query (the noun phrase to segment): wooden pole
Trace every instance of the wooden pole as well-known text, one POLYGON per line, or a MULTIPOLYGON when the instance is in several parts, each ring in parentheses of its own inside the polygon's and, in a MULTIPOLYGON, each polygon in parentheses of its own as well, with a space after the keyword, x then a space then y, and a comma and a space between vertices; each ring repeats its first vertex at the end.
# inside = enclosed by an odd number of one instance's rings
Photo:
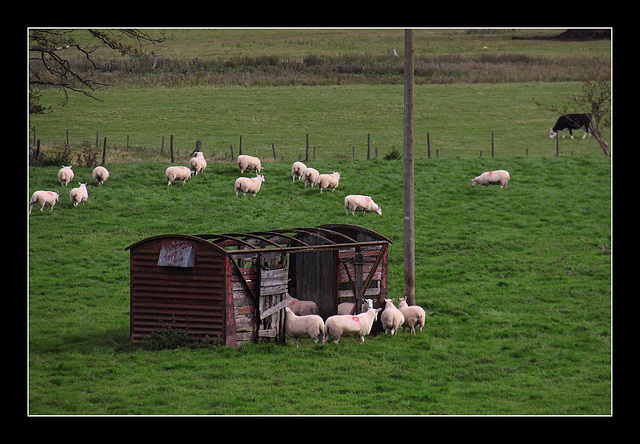
POLYGON ((105 136, 104 141, 103 147, 102 158, 101 165, 104 165, 105 161, 106 153, 107 139, 105 136))
POLYGON ((368 133, 367 150, 367 160, 371 159, 370 158, 370 156, 371 142, 370 133, 368 133))
POLYGON ((493 159, 494 157, 494 133, 492 130, 491 135, 491 153, 493 159))
POLYGON ((276 155, 276 151, 274 143, 272 143, 272 149, 274 160, 277 158, 276 155))
POLYGON ((430 134, 431 133, 427 132, 427 150, 428 158, 431 158, 431 147, 430 138, 430 134))
POLYGON ((404 89, 404 268, 404 294, 409 305, 415 305, 415 249, 414 226, 414 149, 413 145, 414 121, 413 111, 414 79, 414 60, 413 33, 412 29, 406 29, 405 34, 404 89))
POLYGON ((306 144, 305 157, 305 161, 308 161, 309 159, 309 135, 307 132, 306 137, 306 144))
POLYGON ((174 159, 173 144, 173 135, 170 135, 170 160, 173 164, 174 163, 174 159))
POLYGON ((240 135, 239 144, 239 146, 238 155, 242 155, 242 135, 240 135))

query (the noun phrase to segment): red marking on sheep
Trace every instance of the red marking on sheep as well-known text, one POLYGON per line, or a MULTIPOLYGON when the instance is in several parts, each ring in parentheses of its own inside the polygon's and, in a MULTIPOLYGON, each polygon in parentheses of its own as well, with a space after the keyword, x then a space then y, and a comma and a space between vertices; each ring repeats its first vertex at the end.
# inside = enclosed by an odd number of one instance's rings
POLYGON ((53 192, 47 191, 46 193, 51 197, 53 197, 53 192))
POLYGON ((353 321, 357 322, 361 321, 360 320, 358 317, 354 316, 352 318, 353 321))
POLYGON ((492 176, 492 172, 488 172, 488 175, 491 176, 492 176))

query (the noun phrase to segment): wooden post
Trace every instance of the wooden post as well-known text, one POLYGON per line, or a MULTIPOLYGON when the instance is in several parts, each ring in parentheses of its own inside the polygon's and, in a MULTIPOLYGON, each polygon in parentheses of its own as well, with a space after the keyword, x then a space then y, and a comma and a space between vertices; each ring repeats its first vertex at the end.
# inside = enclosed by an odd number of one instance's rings
POLYGON ((127 134, 126 139, 126 147, 127 151, 129 148, 130 136, 131 135, 127 134))
POLYGON ((316 146, 313 146, 313 159, 315 162, 316 156, 316 146))
POLYGON ((239 155, 242 155, 242 135, 240 135, 239 148, 239 155))
POLYGON ((308 161, 309 159, 309 135, 307 132, 306 137, 306 146, 305 157, 305 161, 308 161))
POLYGON ((355 160, 356 154, 355 155, 356 149, 356 148, 354 145, 352 148, 352 154, 353 160, 355 160))
POLYGON ((274 160, 276 160, 277 159, 276 154, 275 146, 273 142, 272 144, 272 149, 274 160))
POLYGON ((104 165, 105 161, 106 153, 107 139, 105 136, 104 141, 103 147, 102 158, 101 165, 104 165))
POLYGON ((430 134, 431 133, 427 132, 427 150, 428 158, 431 158, 431 149, 430 138, 430 134))
POLYGON ((36 161, 39 160, 40 150, 40 140, 39 138, 36 142, 36 152, 35 159, 36 161))
POLYGON ((559 133, 556 138, 556 156, 559 156, 559 133))
POLYGON ((96 141, 95 146, 98 147, 99 145, 99 137, 98 133, 99 134, 97 130, 96 133, 96 141))
POLYGON ((370 133, 368 133, 367 150, 367 160, 371 159, 370 158, 370 152, 371 144, 370 137, 370 133))
POLYGON ((480 149, 480 157, 482 157, 483 153, 482 149, 481 151, 480 149))
POLYGON ((408 305, 415 305, 415 249, 414 226, 414 155, 413 138, 414 122, 413 109, 414 99, 414 58, 413 33, 412 29, 406 29, 405 34, 404 88, 404 295, 407 299, 408 305))
POLYGON ((161 144, 161 154, 163 154, 164 146, 165 137, 163 136, 162 135, 161 144))
POLYGON ((170 135, 170 159, 171 163, 174 163, 174 157, 173 146, 173 142, 174 140, 173 135, 170 135))
POLYGON ((231 159, 232 161, 235 160, 234 155, 232 144, 230 144, 230 149, 231 159))
POLYGON ((67 128, 66 133, 66 142, 65 146, 68 147, 69 145, 69 131, 67 128))
POLYGON ((526 150, 526 157, 528 157, 529 151, 527 147, 526 150))
POLYGON ((379 147, 376 146, 375 149, 375 158, 378 159, 379 157, 379 147))

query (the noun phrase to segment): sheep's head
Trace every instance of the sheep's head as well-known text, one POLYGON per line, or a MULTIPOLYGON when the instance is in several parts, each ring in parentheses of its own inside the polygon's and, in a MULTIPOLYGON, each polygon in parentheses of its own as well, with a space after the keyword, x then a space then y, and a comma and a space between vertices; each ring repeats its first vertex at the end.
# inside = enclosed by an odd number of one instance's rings
POLYGON ((380 207, 378 206, 377 211, 376 209, 376 213, 379 215, 382 215, 382 211, 380 207))
POLYGON ((472 186, 476 187, 474 186, 476 186, 478 182, 477 178, 473 178, 475 179, 471 179, 472 183, 472 186))
POLYGON ((552 130, 554 129, 550 129, 549 138, 552 139, 558 134, 552 130))

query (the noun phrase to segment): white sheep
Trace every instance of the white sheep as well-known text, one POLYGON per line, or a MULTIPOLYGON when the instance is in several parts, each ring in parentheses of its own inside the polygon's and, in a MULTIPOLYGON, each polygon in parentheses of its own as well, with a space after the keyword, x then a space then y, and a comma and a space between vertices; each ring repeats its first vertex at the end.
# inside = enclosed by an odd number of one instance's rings
POLYGON ((262 183, 265 182, 264 175, 259 175, 254 178, 241 177, 236 179, 234 187, 237 196, 239 195, 239 191, 241 191, 245 197, 248 192, 253 193, 254 198, 259 191, 262 183))
POLYGON ((237 162, 242 174, 246 170, 255 170, 257 174, 263 169, 260 159, 256 157, 248 155, 238 155, 237 162))
POLYGON ((334 172, 331 174, 321 174, 318 176, 317 183, 321 194, 324 189, 332 188, 331 189, 333 193, 338 186, 340 178, 340 172, 334 172))
POLYGON ((295 182, 295 179, 297 175, 300 180, 302 180, 304 172, 307 168, 305 164, 299 161, 294 163, 292 166, 291 172, 292 178, 292 182, 295 182))
POLYGON ((65 185, 66 187, 72 181, 74 177, 74 173, 72 170, 72 166, 66 166, 62 165, 62 167, 58 172, 58 179, 60 183, 65 185))
POLYGON ((493 185, 500 185, 500 189, 506 187, 510 179, 510 176, 508 172, 504 170, 494 170, 496 171, 485 172, 478 176, 472 179, 472 186, 476 186, 478 184, 486 186, 493 185))
MULTIPOLYGON (((341 315, 350 314, 352 313, 353 308, 355 304, 354 302, 342 302, 338 306, 337 314, 341 315)), ((363 299, 363 303, 361 307, 361 313, 367 311, 369 307, 373 308, 373 299, 363 299)))
POLYGON ((392 335, 397 334, 399 327, 404 324, 405 320, 403 313, 399 309, 395 307, 394 302, 393 304, 394 299, 385 299, 385 306, 384 310, 381 315, 381 322, 385 333, 389 333, 392 335))
POLYGON ((296 315, 300 316, 313 314, 316 315, 318 314, 318 308, 316 303, 312 301, 302 300, 295 298, 291 296, 287 293, 286 295, 287 305, 296 315))
POLYGON ((40 190, 35 192, 34 192, 30 201, 30 209, 29 213, 31 213, 33 208, 36 204, 40 205, 42 213, 45 206, 49 206, 51 211, 52 211, 59 198, 59 194, 57 192, 40 190))
POLYGON ((374 202, 370 196, 358 195, 347 195, 344 200, 346 215, 348 216, 350 210, 353 216, 356 210, 362 210, 364 216, 367 212, 375 212, 380 215, 382 215, 382 211, 380 207, 374 202))
POLYGON ((77 206, 81 203, 84 204, 88 199, 88 192, 86 187, 87 183, 79 183, 80 186, 72 189, 70 192, 70 196, 71 202, 75 208, 77 206))
POLYGON ((416 334, 415 327, 416 325, 420 325, 420 331, 421 333, 425 323, 426 315, 424 309, 421 307, 416 305, 412 306, 408 306, 405 298, 399 298, 399 304, 398 308, 402 313, 404 317, 403 332, 405 332, 407 327, 409 327, 412 334, 416 334))
POLYGON ((197 175, 205 170, 207 166, 207 163, 202 152, 196 152, 195 157, 191 158, 189 164, 192 171, 192 175, 198 176, 197 175))
POLYGON ((175 180, 183 180, 183 187, 187 180, 191 177, 192 173, 189 167, 181 166, 171 166, 166 169, 165 175, 168 181, 168 186, 171 186, 175 180))
POLYGON ((96 182, 98 186, 102 186, 104 183, 109 177, 109 172, 105 167, 101 166, 97 166, 92 172, 92 176, 93 178, 96 182))
POLYGON ((336 345, 342 336, 359 336, 360 343, 364 343, 364 337, 369 334, 374 323, 377 318, 378 313, 381 309, 369 308, 366 312, 356 315, 334 315, 329 317, 325 323, 325 329, 323 343, 326 343, 330 336, 336 345))
POLYGON ((285 326, 286 334, 294 339, 296 348, 298 348, 298 342, 300 338, 311 338, 316 343, 324 338, 324 320, 319 316, 314 314, 299 316, 294 313, 289 307, 285 307, 286 317, 285 326))
POLYGON ((305 188, 308 186, 312 187, 316 185, 319 175, 319 171, 313 168, 309 167, 307 168, 306 168, 303 174, 303 180, 305 184, 305 188))

